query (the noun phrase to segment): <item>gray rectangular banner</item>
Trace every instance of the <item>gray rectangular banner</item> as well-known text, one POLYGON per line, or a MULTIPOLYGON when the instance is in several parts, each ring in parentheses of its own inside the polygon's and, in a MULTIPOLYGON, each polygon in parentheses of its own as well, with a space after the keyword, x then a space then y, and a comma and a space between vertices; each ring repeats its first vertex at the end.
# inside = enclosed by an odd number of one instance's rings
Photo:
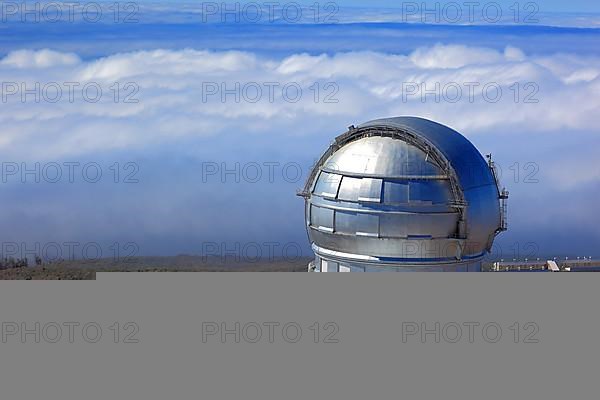
POLYGON ((600 333, 600 274, 442 274, 432 273, 376 274, 190 273, 99 273, 95 282, 1 282, 0 398, 9 400, 204 399, 437 399, 597 399, 600 386, 600 347, 597 340, 600 333))

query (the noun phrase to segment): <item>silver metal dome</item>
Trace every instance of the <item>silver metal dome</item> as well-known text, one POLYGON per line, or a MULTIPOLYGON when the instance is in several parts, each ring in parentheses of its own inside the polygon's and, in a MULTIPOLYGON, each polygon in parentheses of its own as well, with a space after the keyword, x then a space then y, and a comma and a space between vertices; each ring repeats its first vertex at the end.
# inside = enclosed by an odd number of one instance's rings
POLYGON ((491 249, 495 236, 506 228, 504 220, 506 190, 500 193, 492 161, 486 162, 474 146, 458 132, 435 122, 415 117, 398 117, 371 121, 357 127, 352 126, 347 132, 339 136, 314 166, 301 195, 306 199, 306 226, 316 259, 309 268, 320 271, 442 270, 481 270, 481 258, 491 249))

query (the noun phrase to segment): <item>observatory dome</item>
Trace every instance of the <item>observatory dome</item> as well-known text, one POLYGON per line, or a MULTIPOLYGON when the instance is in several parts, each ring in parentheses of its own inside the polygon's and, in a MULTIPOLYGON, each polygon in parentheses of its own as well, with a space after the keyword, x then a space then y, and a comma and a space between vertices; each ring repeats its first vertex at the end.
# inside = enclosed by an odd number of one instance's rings
POLYGON ((305 199, 306 226, 315 257, 309 268, 319 271, 481 270, 481 259, 491 248, 495 236, 505 229, 503 204, 508 192, 500 192, 491 159, 487 163, 478 151, 464 136, 445 126, 429 120, 413 117, 397 117, 370 121, 357 127, 351 126, 347 132, 339 136, 316 163, 301 194, 305 199))

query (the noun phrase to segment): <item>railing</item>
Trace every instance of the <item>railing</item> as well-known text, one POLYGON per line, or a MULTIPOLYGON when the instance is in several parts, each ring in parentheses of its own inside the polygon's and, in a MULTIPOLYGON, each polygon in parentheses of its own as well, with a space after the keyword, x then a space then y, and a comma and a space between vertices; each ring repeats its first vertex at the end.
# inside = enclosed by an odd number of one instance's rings
POLYGON ((567 258, 560 260, 556 258, 544 261, 538 259, 534 261, 524 260, 515 260, 507 262, 503 260, 494 263, 484 270, 495 272, 506 272, 510 271, 514 272, 537 271, 571 271, 572 268, 600 268, 600 261, 593 259, 590 257, 582 257, 575 259, 571 259, 567 258))

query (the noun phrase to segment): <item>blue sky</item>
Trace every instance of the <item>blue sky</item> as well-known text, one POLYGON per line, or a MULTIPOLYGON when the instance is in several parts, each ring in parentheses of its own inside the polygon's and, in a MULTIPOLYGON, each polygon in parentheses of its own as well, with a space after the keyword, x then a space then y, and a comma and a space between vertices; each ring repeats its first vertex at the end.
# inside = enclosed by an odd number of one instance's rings
MULTIPOLYGON (((539 5, 540 10, 555 12, 571 12, 575 11, 582 12, 599 12, 600 6, 593 1, 587 0, 572 0, 568 2, 557 0, 543 0, 545 1, 532 2, 539 5)), ((372 0, 367 2, 356 0, 342 0, 336 2, 340 7, 344 6, 353 7, 390 8, 399 8, 403 2, 391 0, 372 0)), ((437 2, 442 6, 451 3, 457 3, 461 5, 466 2, 458 1, 424 1, 420 0, 415 3, 420 4, 425 3, 428 7, 433 8, 437 2)), ((507 9, 516 3, 524 5, 531 2, 528 1, 517 2, 513 0, 495 0, 494 2, 507 9)), ((300 4, 314 4, 314 1, 308 0, 295 1, 300 4)), ((245 4, 254 2, 250 0, 244 0, 239 2, 245 4)), ((152 0, 143 0, 140 2, 155 2, 152 0)), ((477 3, 483 4, 487 2, 481 1, 477 3)))
MULTIPOLYGON (((570 11, 593 12, 598 11, 599 7, 598 4, 588 0, 573 0, 568 2, 557 0, 545 0, 542 2, 537 2, 541 9, 548 11, 570 11)), ((374 0, 367 3, 373 7, 397 7, 400 2, 399 1, 381 0, 374 0)), ((357 7, 364 6, 365 2, 363 1, 351 0, 338 1, 339 4, 357 7)), ((436 2, 442 5, 450 3, 465 3, 458 1, 418 1, 419 4, 426 3, 428 7, 433 8, 436 2)), ((511 0, 495 0, 494 2, 499 4, 506 8, 518 2, 511 0)), ((528 1, 525 1, 520 4, 526 4, 528 1)), ((486 3, 482 1, 481 4, 486 3)))
MULTIPOLYGON (((342 21, 336 24, 242 23, 202 23, 190 2, 185 9, 171 2, 159 12, 141 13, 138 24, 103 23, 22 23, 15 20, 0 24, 0 74, 3 83, 93 83, 103 86, 105 95, 97 103, 85 102, 79 90, 72 102, 65 95, 57 103, 11 95, 0 104, 0 157, 5 169, 14 164, 27 167, 69 162, 97 163, 104 173, 99 182, 33 182, 10 175, 0 185, 1 243, 99 242, 107 255, 111 243, 137 242, 140 254, 201 253, 203 243, 298 243, 307 257, 310 253, 303 225, 303 203, 294 193, 303 185, 310 166, 335 136, 351 124, 391 115, 418 115, 444 123, 462 132, 484 153, 494 153, 503 173, 502 181, 512 193, 509 202, 509 229, 497 242, 506 258, 515 253, 528 256, 532 241, 539 256, 557 254, 598 255, 600 217, 595 208, 600 191, 600 164, 597 160, 600 118, 600 33, 597 14, 581 14, 598 11, 592 2, 569 2, 569 14, 552 14, 543 24, 438 24, 404 23, 388 12, 392 2, 370 2, 368 8, 354 1, 342 3, 363 8, 340 13, 342 21), (304 91, 299 102, 287 102, 279 91, 272 102, 263 98, 255 103, 202 95, 207 83, 231 84, 297 83, 304 91), (457 102, 414 96, 403 98, 403 83, 455 85, 472 81, 502 86, 504 96, 494 104, 477 95, 471 102, 465 95, 457 102), (217 174, 201 179, 207 165, 230 168, 262 165, 262 179, 255 183, 217 174), (114 102, 111 85, 134 84, 137 103, 114 102), (283 179, 281 168, 287 164, 301 167, 301 179, 283 179), (324 103, 325 85, 336 84, 335 103, 324 103), (137 183, 123 183, 129 163, 135 163, 137 183), (276 166, 273 182, 269 182, 267 164, 276 166), (114 163, 120 172, 119 183, 114 183, 114 163), (523 102, 528 93, 539 102, 523 102), (314 84, 321 88, 316 102, 314 84)), ((544 2, 544 12, 566 11, 560 2, 544 2)))

